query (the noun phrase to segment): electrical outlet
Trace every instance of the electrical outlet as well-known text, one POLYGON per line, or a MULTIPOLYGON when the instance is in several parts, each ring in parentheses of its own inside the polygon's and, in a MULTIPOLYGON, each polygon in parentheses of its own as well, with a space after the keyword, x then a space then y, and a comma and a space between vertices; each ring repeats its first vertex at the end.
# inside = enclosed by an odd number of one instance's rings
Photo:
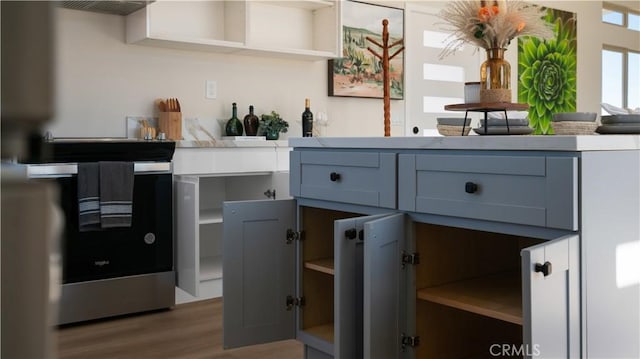
POLYGON ((210 99, 216 99, 217 97, 217 82, 213 80, 207 80, 206 83, 205 94, 205 98, 210 99))

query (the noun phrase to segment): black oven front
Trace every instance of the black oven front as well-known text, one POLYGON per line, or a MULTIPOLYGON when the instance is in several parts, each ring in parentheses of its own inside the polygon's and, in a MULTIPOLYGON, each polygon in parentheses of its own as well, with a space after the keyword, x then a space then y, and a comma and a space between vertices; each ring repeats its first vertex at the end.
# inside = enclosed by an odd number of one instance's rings
POLYGON ((132 225, 127 228, 114 228, 96 231, 79 232, 78 224, 77 176, 56 179, 59 184, 62 201, 61 206, 65 215, 64 238, 62 251, 63 255, 63 283, 69 283, 173 270, 172 245, 172 174, 147 174, 137 173, 134 178, 132 225))
POLYGON ((60 197, 58 203, 64 215, 64 225, 60 251, 62 255, 62 282, 58 316, 58 325, 171 307, 175 304, 175 274, 173 262, 172 166, 171 161, 175 148, 175 141, 143 141, 132 139, 88 139, 56 139, 45 144, 44 149, 48 155, 27 164, 27 176, 34 180, 46 179, 58 183, 60 197), (132 162, 134 170, 131 226, 81 231, 79 227, 78 179, 77 175, 79 162, 123 161, 132 162))
POLYGON ((167 271, 173 271, 172 178, 170 163, 135 163, 132 215, 131 227, 80 231, 79 226, 77 175, 77 164, 51 164, 31 166, 31 177, 45 178, 50 177, 55 179, 59 186, 60 196, 59 204, 64 214, 64 231, 61 243, 63 270, 63 284, 167 271))

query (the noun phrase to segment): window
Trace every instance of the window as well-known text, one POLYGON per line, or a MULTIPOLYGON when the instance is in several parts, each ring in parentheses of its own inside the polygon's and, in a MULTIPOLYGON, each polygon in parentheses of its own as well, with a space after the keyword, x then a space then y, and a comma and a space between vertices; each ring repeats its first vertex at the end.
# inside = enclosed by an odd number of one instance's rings
POLYGON ((627 27, 632 30, 639 31, 640 31, 640 14, 635 14, 630 12, 629 14, 628 12, 628 25, 627 27))
POLYGON ((640 31, 640 13, 636 10, 632 10, 623 6, 613 4, 609 3, 603 3, 602 14, 602 21, 606 23, 623 27, 636 31, 640 31))
MULTIPOLYGON (((624 49, 612 48, 606 47, 602 52, 602 102, 610 104, 618 107, 629 108, 636 108, 640 107, 640 53, 624 49)), ((607 114, 604 110, 601 114, 607 114)))
POLYGON ((624 13, 618 11, 605 8, 603 8, 602 11, 602 21, 608 23, 616 25, 623 26, 624 24, 624 13))
MULTIPOLYGON (((635 109, 640 107, 640 53, 637 47, 633 45, 621 45, 613 46, 604 44, 602 51, 602 102, 619 107, 635 109)), ((602 3, 602 22, 620 27, 620 33, 625 35, 634 33, 633 38, 640 30, 640 2, 612 1, 602 3)), ((603 109, 601 114, 608 114, 603 109)))

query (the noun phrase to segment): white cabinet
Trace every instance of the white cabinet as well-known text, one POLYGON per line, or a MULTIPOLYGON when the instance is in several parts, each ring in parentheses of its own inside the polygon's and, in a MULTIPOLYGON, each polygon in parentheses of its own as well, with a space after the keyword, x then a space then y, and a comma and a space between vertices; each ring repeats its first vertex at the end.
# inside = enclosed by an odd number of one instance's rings
POLYGON ((288 171, 282 171, 277 162, 287 161, 288 153, 287 148, 265 147, 252 147, 248 148, 178 148, 174 157, 174 195, 177 287, 182 290, 177 291, 176 303, 180 303, 197 300, 222 296, 222 232, 223 228, 222 207, 223 202, 288 197, 288 171))
POLYGON ((174 48, 258 56, 282 57, 309 60, 320 60, 340 56, 340 1, 329 0, 275 1, 236 0, 232 1, 157 1, 126 17, 126 42, 132 43, 174 48))

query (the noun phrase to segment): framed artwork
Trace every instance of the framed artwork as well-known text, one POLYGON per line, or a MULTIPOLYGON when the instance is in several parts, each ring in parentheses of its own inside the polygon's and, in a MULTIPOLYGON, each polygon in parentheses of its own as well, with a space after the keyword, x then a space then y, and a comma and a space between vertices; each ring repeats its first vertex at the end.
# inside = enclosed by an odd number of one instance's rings
POLYGON ((518 37, 518 102, 529 104, 529 115, 530 126, 534 128, 536 134, 552 134, 551 122, 553 113, 566 112, 575 112, 576 108, 577 44, 576 30, 577 28, 576 13, 547 8, 545 20, 554 25, 554 38, 543 40, 533 37, 518 37))
MULTIPOLYGON (((382 44, 383 19, 388 19, 389 45, 404 37, 404 13, 403 9, 364 3, 356 1, 345 1, 342 5, 342 19, 343 57, 329 60, 328 67, 328 96, 347 97, 383 98, 383 75, 382 62, 369 51, 367 47, 381 54, 383 50, 366 39, 367 35, 382 44)), ((390 91, 391 99, 403 99, 404 91, 404 57, 402 53, 390 60, 389 72, 390 76, 390 91)), ((393 53, 394 47, 389 52, 393 53)))

